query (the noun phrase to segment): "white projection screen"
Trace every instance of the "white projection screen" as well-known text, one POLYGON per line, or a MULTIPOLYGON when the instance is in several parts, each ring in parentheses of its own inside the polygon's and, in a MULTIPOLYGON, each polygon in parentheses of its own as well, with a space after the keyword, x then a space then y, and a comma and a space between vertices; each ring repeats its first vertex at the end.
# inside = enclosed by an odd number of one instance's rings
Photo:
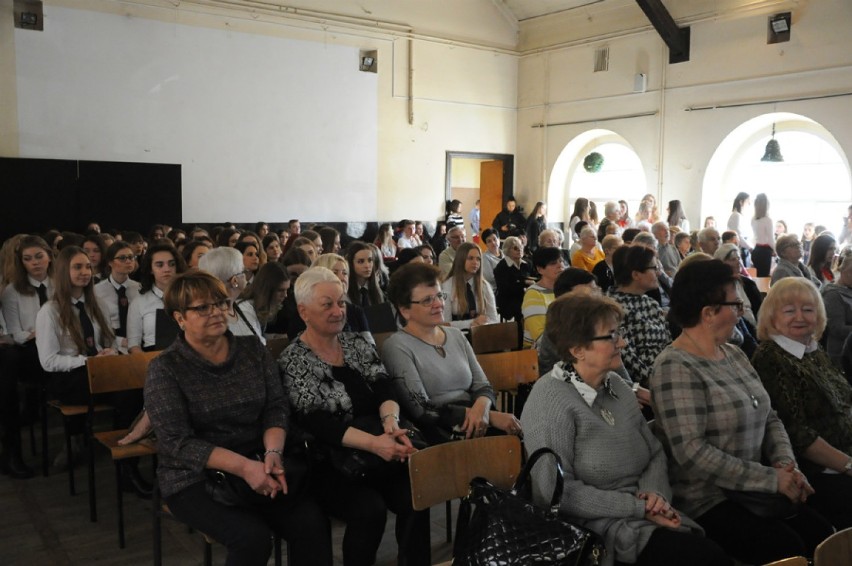
POLYGON ((221 222, 282 221, 292 217, 328 221, 370 220, 376 216, 377 140, 377 75, 358 71, 358 48, 199 27, 46 5, 44 32, 15 30, 20 157, 180 164, 182 168, 183 222, 221 222))

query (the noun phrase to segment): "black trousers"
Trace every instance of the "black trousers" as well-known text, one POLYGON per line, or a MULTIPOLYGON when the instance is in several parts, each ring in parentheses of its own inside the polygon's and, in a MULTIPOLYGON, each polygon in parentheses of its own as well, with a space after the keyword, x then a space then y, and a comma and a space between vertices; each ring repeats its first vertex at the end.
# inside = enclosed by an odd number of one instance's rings
POLYGON ((829 474, 818 472, 807 474, 808 479, 815 491, 814 495, 808 497, 808 504, 829 520, 838 531, 852 527, 852 477, 842 474, 829 474))
MULTIPOLYGON (((696 534, 677 531, 661 527, 655 530, 635 563, 639 566, 729 566, 733 564, 732 560, 727 556, 720 546, 711 540, 696 534)), ((616 561, 616 566, 622 566, 626 564, 616 561)))
POLYGON ((18 376, 20 353, 17 347, 10 345, 0 347, 0 424, 3 430, 2 436, 3 452, 11 451, 20 455, 20 431, 21 425, 18 392, 18 376))
POLYGON ((757 277, 769 277, 772 263, 772 249, 767 246, 755 246, 752 252, 752 263, 757 271, 757 277))
POLYGON ((706 536, 719 544, 729 556, 748 564, 763 564, 792 556, 812 557, 816 546, 833 533, 832 525, 821 515, 806 504, 800 507, 798 515, 790 519, 764 519, 753 514, 738 504, 731 501, 724 501, 695 520, 705 529, 706 536))
POLYGON ((345 566, 367 566, 375 563, 376 555, 384 533, 388 509, 397 516, 395 533, 398 545, 398 564, 408 566, 427 566, 431 564, 429 510, 415 512, 412 507, 412 500, 407 465, 398 465, 398 472, 387 478, 354 482, 347 480, 329 465, 319 464, 312 469, 312 487, 320 504, 327 513, 346 522, 346 528, 343 541, 343 561, 345 566))
POLYGON ((180 520, 211 537, 227 548, 226 566, 266 566, 272 550, 271 534, 275 533, 287 541, 292 566, 332 566, 332 553, 330 527, 327 519, 315 501, 303 493, 273 499, 256 494, 248 500, 246 508, 226 506, 212 500, 206 491, 204 482, 200 482, 164 498, 172 513, 180 520))

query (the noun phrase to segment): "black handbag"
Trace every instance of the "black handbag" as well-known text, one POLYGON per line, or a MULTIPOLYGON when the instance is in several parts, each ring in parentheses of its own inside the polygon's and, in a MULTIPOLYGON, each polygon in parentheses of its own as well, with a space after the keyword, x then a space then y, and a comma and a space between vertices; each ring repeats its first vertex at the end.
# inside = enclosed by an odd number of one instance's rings
MULTIPOLYGON (((245 480, 238 476, 220 470, 208 469, 205 472, 205 491, 212 500, 220 504, 231 507, 251 507, 267 497, 256 493, 245 480)), ((287 494, 279 494, 277 498, 284 498, 292 496, 303 490, 309 475, 308 462, 298 442, 290 440, 285 448, 285 454, 282 460, 285 470, 285 474, 288 490, 287 494)), ((254 451, 238 452, 249 458, 263 461, 262 451, 254 451)))
POLYGON ((605 549, 601 536, 587 529, 571 523, 558 515, 564 484, 564 474, 559 456, 548 448, 541 448, 531 455, 511 491, 501 490, 482 478, 475 478, 471 481, 469 495, 462 500, 459 512, 454 549, 454 566, 499 566, 544 564, 562 566, 590 566, 600 564, 605 549), (531 470, 540 457, 549 453, 555 458, 556 479, 549 509, 542 509, 521 495, 527 486, 531 470))

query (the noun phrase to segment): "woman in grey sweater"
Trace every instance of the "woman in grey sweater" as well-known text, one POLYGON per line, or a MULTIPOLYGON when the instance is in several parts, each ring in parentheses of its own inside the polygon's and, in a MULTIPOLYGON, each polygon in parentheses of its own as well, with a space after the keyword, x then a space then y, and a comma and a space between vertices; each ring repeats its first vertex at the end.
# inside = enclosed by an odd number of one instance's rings
MULTIPOLYGON (((702 537, 700 527, 670 506, 671 490, 667 476, 667 460, 662 447, 648 427, 629 387, 613 371, 621 365, 621 350, 625 343, 619 331, 622 309, 613 299, 582 293, 567 293, 552 303, 548 310, 545 332, 563 358, 550 373, 537 382, 525 406, 521 420, 525 433, 526 449, 531 453, 540 447, 549 447, 558 453, 564 464, 566 483, 560 512, 604 537, 607 549, 603 565, 637 564, 662 566, 682 564, 723 566, 732 562, 715 543, 702 537)), ((547 504, 555 479, 553 467, 540 465, 533 469, 533 490, 536 503, 547 504)))

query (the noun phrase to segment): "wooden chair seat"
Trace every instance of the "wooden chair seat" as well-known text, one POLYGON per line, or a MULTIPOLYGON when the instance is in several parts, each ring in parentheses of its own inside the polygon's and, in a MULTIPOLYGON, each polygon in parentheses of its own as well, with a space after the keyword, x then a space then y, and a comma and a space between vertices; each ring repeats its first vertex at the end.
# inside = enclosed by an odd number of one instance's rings
POLYGON ((534 349, 485 354, 480 354, 476 356, 478 362, 495 391, 502 396, 501 411, 512 411, 514 397, 517 393, 519 384, 535 382, 539 377, 538 353, 534 349))
POLYGON ((808 562, 806 558, 799 556, 795 557, 791 557, 769 563, 763 566, 808 566, 808 562))
POLYGON ((118 441, 128 433, 128 429, 121 429, 94 433, 94 438, 110 451, 113 460, 121 460, 131 458, 146 456, 151 456, 156 454, 156 443, 149 439, 144 439, 138 442, 124 446, 118 445, 118 441))
POLYGON ((832 535, 819 544, 816 549, 814 555, 814 566, 839 566, 852 564, 852 528, 847 528, 832 535))
POLYGON ((517 350, 520 346, 518 325, 515 321, 501 323, 476 326, 471 328, 470 333, 471 344, 475 354, 479 354, 517 350))
MULTIPOLYGON (((72 405, 64 404, 58 400, 48 400, 47 405, 57 410, 65 417, 71 417, 85 415, 89 412, 89 405, 72 405)), ((101 412, 113 410, 113 406, 106 404, 96 404, 93 408, 93 412, 101 412)))

